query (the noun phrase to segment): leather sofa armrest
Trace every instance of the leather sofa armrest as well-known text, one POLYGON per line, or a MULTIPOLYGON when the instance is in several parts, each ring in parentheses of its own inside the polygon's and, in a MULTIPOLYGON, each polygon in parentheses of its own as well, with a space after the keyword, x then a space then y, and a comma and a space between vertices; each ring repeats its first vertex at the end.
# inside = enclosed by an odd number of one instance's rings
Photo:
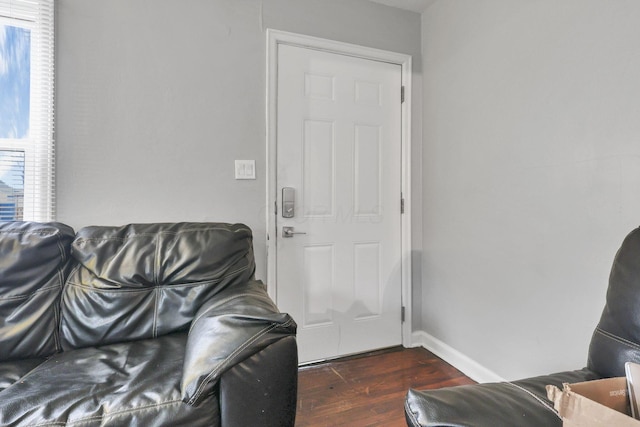
POLYGON ((297 325, 288 314, 279 312, 267 294, 263 284, 258 281, 252 280, 245 285, 228 287, 215 295, 200 308, 193 321, 188 334, 181 386, 183 401, 191 405, 197 405, 203 397, 212 393, 222 374, 232 367, 284 337, 295 335, 297 325))
POLYGON ((298 360, 296 339, 292 336, 288 336, 272 344, 226 371, 220 378, 219 395, 222 426, 293 427, 295 422, 297 395, 298 360))
POLYGON ((562 426, 562 419, 546 396, 546 385, 551 384, 562 388, 562 383, 572 383, 597 379, 598 375, 586 369, 569 371, 510 382, 490 383, 452 387, 423 391, 409 390, 405 402, 405 415, 408 426, 413 427, 467 427, 519 426, 517 427, 562 426))

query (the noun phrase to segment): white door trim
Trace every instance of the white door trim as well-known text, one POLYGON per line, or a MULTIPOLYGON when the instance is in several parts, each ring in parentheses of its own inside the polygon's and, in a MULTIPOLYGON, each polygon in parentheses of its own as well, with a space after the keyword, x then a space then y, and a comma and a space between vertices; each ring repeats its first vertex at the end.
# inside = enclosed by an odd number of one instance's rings
POLYGON ((276 222, 277 212, 275 204, 277 199, 276 174, 277 168, 276 145, 277 70, 278 46, 284 44, 302 47, 400 65, 404 90, 404 101, 401 105, 401 109, 402 192, 404 200, 404 213, 401 217, 402 259, 402 302, 405 320, 402 326, 402 343, 406 348, 412 345, 412 298, 411 237, 411 133, 411 83, 412 57, 408 55, 325 39, 270 29, 267 29, 266 99, 267 175, 266 219, 267 223, 267 282, 269 295, 277 302, 276 271, 276 222))

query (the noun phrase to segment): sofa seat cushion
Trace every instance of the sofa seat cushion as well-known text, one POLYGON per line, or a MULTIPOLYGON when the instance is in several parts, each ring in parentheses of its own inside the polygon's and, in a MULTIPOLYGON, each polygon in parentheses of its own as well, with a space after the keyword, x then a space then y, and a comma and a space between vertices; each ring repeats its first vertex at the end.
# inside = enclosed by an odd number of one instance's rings
POLYGON ((150 426, 187 425, 191 427, 204 426, 219 425, 219 406, 217 395, 211 393, 197 408, 183 403, 180 389, 186 334, 171 334, 157 339, 136 341, 93 348, 85 348, 56 354, 9 387, 0 392, 0 425, 23 426, 46 426, 73 425, 92 426, 150 426))
POLYGON ((29 359, 0 362, 0 393, 23 377, 30 371, 45 361, 45 358, 32 358, 29 359))
POLYGON ((555 385, 562 388, 562 384, 586 381, 599 378, 596 374, 586 369, 563 372, 550 375, 530 378, 512 382, 491 383, 462 386, 423 391, 409 390, 405 404, 405 415, 409 426, 435 426, 478 427, 513 426, 526 427, 553 426, 562 427, 562 420, 546 396, 546 385, 555 385))

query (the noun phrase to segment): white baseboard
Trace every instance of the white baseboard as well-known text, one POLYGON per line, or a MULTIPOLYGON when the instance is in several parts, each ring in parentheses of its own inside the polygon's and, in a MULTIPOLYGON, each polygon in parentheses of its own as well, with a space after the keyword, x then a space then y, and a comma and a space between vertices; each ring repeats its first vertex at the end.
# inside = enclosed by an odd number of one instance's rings
POLYGON ((429 334, 423 331, 416 331, 412 333, 412 343, 414 347, 421 346, 431 352, 456 368, 475 381, 481 383, 506 381, 502 377, 455 349, 429 334))

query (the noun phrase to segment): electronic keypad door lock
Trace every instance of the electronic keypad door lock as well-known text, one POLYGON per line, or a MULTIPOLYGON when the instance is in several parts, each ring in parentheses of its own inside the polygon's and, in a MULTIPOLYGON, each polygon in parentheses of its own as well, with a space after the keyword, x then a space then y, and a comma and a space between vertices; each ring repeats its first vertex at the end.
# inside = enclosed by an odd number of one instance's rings
POLYGON ((282 218, 293 218, 295 214, 295 189, 292 187, 282 187, 282 218))

